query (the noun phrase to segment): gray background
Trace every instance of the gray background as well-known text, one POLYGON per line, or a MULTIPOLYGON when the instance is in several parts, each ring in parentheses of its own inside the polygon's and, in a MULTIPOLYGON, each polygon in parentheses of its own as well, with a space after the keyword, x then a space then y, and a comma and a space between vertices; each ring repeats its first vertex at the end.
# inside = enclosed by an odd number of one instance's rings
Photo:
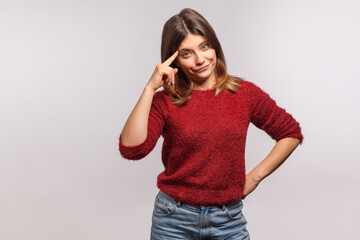
MULTIPOLYGON (((156 177, 163 169, 160 157, 162 138, 146 158, 136 162, 122 159, 118 151, 118 138, 128 116, 135 105, 156 65, 160 60, 160 38, 164 22, 185 7, 191 7, 203 14, 213 26, 223 47, 230 73, 242 77, 259 85, 300 122, 305 136, 304 142, 278 170, 262 182, 256 190, 244 200, 244 214, 248 222, 248 229, 253 239, 295 240, 312 239, 356 239, 359 235, 360 210, 359 203, 359 146, 360 14, 360 2, 355 0, 296 0, 198 1, 14 1, 0 3, 0 201, 0 239, 12 240, 115 239, 149 239, 154 198, 157 192, 156 177)), ((248 172, 267 155, 275 143, 267 134, 251 125, 249 129, 246 156, 248 172)))

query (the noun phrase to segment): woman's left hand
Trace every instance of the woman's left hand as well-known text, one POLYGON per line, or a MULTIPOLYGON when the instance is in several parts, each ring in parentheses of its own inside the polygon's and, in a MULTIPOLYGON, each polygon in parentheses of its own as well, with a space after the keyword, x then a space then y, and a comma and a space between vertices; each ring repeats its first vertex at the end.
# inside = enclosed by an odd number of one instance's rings
POLYGON ((247 174, 246 177, 246 179, 244 187, 244 193, 241 199, 245 199, 251 192, 255 190, 255 189, 258 185, 261 182, 257 180, 251 174, 247 174))

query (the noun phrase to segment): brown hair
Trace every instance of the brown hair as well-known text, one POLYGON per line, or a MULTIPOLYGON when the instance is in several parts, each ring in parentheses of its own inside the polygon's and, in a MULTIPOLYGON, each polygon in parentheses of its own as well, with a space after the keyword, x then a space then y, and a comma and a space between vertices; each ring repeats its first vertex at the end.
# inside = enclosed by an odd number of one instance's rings
MULTIPOLYGON (((229 90, 231 92, 236 93, 240 87, 240 83, 242 79, 234 76, 228 75, 226 67, 226 63, 222 48, 213 29, 204 17, 194 10, 189 8, 185 8, 179 13, 170 18, 165 24, 163 28, 161 47, 161 58, 162 62, 169 58, 178 48, 188 34, 202 35, 206 38, 210 45, 216 52, 216 62, 215 73, 216 79, 215 90, 216 88, 215 96, 216 96, 225 89, 229 90)), ((163 85, 165 92, 169 93, 171 99, 174 104, 178 106, 185 104, 191 99, 191 94, 193 87, 192 81, 188 79, 184 72, 179 67, 178 72, 175 76, 175 84, 172 88, 166 84, 163 85)), ((174 61, 170 66, 171 67, 176 68, 174 61)))

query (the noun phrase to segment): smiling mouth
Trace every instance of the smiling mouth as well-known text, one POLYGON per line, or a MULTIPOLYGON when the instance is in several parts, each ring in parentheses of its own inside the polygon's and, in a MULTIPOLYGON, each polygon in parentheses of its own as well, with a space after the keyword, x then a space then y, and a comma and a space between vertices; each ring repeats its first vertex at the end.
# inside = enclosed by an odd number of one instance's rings
POLYGON ((206 70, 209 66, 210 65, 207 65, 199 69, 193 71, 197 72, 201 72, 206 70))

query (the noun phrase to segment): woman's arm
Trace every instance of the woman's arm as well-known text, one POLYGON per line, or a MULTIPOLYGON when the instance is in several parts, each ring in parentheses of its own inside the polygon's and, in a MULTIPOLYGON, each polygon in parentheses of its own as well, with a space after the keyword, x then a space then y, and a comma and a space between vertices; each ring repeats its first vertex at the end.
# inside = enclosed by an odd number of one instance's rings
POLYGON ((147 134, 148 122, 149 114, 154 94, 156 90, 155 90, 147 84, 141 96, 133 110, 127 120, 124 126, 121 136, 121 140, 124 145, 131 146, 140 144, 146 140, 147 134))
POLYGON ((291 137, 287 137, 282 139, 278 141, 272 150, 262 162, 258 164, 255 168, 246 175, 246 180, 244 188, 244 193, 241 199, 243 199, 253 191, 263 179, 270 175, 273 172, 287 159, 300 143, 299 139, 291 137))
POLYGON ((154 71, 141 96, 133 110, 129 116, 125 124, 120 137, 120 143, 123 147, 128 146, 135 146, 139 145, 144 142, 147 138, 148 132, 148 126, 149 116, 154 95, 157 89, 166 84, 174 84, 175 75, 179 69, 174 69, 168 66, 177 58, 178 52, 177 50, 174 54, 163 63, 157 65, 154 71))
POLYGON ((163 98, 164 94, 157 92, 151 87, 150 90, 146 87, 143 92, 143 93, 133 111, 130 115, 119 138, 119 151, 123 158, 131 160, 140 160, 149 154, 155 146, 164 129, 165 123, 166 105, 163 98), (131 137, 135 142, 131 143, 123 142, 123 136, 125 136, 125 141, 127 141, 126 137, 131 137), (148 103, 150 106, 150 111, 148 108, 148 103))

